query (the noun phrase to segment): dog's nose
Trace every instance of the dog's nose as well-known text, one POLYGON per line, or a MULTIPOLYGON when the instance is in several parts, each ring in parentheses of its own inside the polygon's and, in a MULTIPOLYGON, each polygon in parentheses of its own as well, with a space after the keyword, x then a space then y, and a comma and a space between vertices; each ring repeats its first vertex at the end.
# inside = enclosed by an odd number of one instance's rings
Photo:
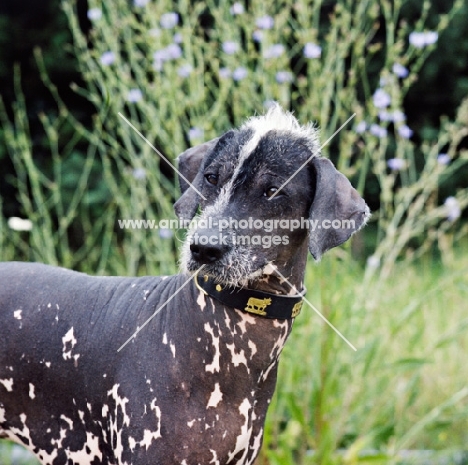
POLYGON ((200 230, 192 234, 190 241, 190 249, 193 259, 202 264, 210 264, 220 260, 225 254, 229 250, 229 246, 226 241, 220 233, 207 230, 200 230))

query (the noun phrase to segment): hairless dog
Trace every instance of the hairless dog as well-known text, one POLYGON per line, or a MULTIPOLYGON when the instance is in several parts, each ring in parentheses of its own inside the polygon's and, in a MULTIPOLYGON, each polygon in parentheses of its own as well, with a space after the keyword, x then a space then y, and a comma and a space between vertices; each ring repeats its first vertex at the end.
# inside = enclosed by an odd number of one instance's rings
POLYGON ((185 152, 179 158, 181 197, 174 206, 179 219, 193 220, 182 250, 181 273, 171 277, 97 277, 36 263, 0 263, 0 434, 29 448, 43 464, 126 464, 141 465, 252 464, 261 448, 265 416, 275 388, 278 358, 302 305, 304 273, 308 249, 317 261, 328 249, 340 245, 365 224, 370 210, 348 181, 327 159, 321 157, 317 132, 313 126, 301 126, 293 116, 275 105, 265 115, 251 118, 238 129, 185 152), (136 329, 143 329, 120 350, 136 329))

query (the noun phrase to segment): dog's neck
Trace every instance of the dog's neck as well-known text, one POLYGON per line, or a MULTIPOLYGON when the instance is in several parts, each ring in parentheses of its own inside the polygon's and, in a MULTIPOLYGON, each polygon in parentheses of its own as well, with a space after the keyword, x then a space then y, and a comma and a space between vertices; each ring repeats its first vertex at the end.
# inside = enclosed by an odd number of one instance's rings
POLYGON ((266 292, 281 295, 287 295, 291 296, 296 295, 304 289, 304 277, 307 258, 307 246, 299 248, 295 256, 289 258, 285 264, 279 261, 275 264, 271 263, 264 267, 262 276, 250 282, 247 287, 266 292))

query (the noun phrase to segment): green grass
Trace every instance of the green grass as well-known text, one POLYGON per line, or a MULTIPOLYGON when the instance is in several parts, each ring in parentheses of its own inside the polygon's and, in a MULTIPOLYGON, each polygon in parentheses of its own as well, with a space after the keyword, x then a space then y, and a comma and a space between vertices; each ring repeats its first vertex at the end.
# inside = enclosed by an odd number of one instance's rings
POLYGON ((268 464, 360 463, 359 454, 370 450, 378 451, 382 459, 377 463, 392 463, 398 451, 409 449, 463 450, 468 439, 468 392, 465 366, 468 347, 466 304, 468 296, 468 257, 460 250, 460 255, 448 268, 427 259, 412 265, 398 264, 389 280, 366 282, 358 264, 326 256, 320 265, 311 264, 307 271, 308 298, 358 350, 353 350, 306 305, 298 319, 281 358, 277 391, 268 416, 263 456, 268 464))

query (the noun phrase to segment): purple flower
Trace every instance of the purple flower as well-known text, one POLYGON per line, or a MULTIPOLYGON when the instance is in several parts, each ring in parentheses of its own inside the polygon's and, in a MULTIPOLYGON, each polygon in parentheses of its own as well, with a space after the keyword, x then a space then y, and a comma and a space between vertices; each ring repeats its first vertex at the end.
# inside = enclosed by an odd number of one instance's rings
POLYGON ((273 17, 266 15, 257 19, 255 25, 260 29, 272 29, 274 25, 274 21, 273 17))
POLYGON ((406 161, 402 159, 398 158, 392 158, 387 161, 387 166, 393 171, 399 171, 406 167, 406 161))
POLYGON ((405 78, 407 77, 409 73, 408 69, 399 63, 394 63, 392 68, 392 72, 397 76, 400 78, 405 78))
POLYGON ((407 125, 403 124, 404 125, 400 125, 397 129, 398 133, 402 138, 407 139, 408 139, 412 136, 413 132, 407 125))
POLYGON ((321 56, 322 49, 319 45, 310 42, 305 44, 304 49, 304 56, 309 59, 313 59, 318 58, 321 56))
POLYGON ((153 58, 157 64, 161 64, 172 59, 179 59, 182 55, 182 50, 179 45, 175 43, 171 43, 171 44, 164 48, 155 52, 153 55, 153 58))
POLYGON ((230 11, 231 15, 240 15, 244 13, 244 7, 241 3, 237 2, 231 6, 230 11))
POLYGON ((160 19, 160 24, 163 29, 172 29, 176 26, 177 26, 179 19, 178 14, 174 12, 170 12, 162 15, 160 19))
POLYGON ((171 229, 162 227, 164 228, 162 228, 159 229, 159 236, 163 239, 169 239, 173 237, 173 232, 171 229))
POLYGON ((391 102, 391 100, 390 96, 387 92, 380 88, 378 88, 375 92, 373 96, 373 102, 375 107, 380 108, 385 108, 389 106, 391 102))
POLYGON ((291 72, 287 71, 280 71, 276 73, 276 81, 281 84, 285 83, 289 83, 293 81, 293 75, 291 72))
POLYGON ((265 33, 261 30, 255 30, 252 34, 253 40, 258 43, 262 42, 264 34, 265 33))
POLYGON ((183 39, 182 34, 178 33, 174 34, 173 38, 173 42, 177 44, 178 44, 182 43, 183 39))
POLYGON ((192 66, 189 64, 184 64, 177 69, 177 73, 179 77, 185 78, 189 77, 193 70, 192 66))
POLYGON ((369 132, 373 135, 379 138, 385 138, 387 135, 388 134, 387 129, 376 124, 372 124, 369 128, 369 132))
POLYGON ((284 45, 280 44, 274 44, 269 47, 264 51, 263 56, 263 57, 267 59, 276 58, 280 57, 285 51, 285 49, 284 45))
POLYGON ((247 69, 243 67, 237 67, 232 74, 233 79, 236 81, 240 81, 247 77, 248 73, 247 69))
POLYGON ((146 6, 149 2, 149 0, 134 0, 134 5, 137 7, 142 7, 146 6))
POLYGON ((160 50, 156 51, 153 55, 154 62, 153 63, 153 68, 157 71, 161 71, 165 62, 171 60, 179 59, 182 55, 182 49, 177 43, 173 43, 160 50))
POLYGON ((227 41, 222 44, 222 48, 225 53, 229 55, 231 55, 235 53, 239 50, 239 44, 236 42, 231 41, 227 41))
POLYGON ((277 103, 276 101, 271 99, 268 99, 263 102, 263 107, 267 110, 276 105, 277 103))
POLYGON ((203 139, 204 135, 204 133, 203 129, 196 127, 194 127, 190 129, 188 135, 190 141, 199 140, 203 139))
POLYGON ((100 60, 101 64, 105 66, 108 66, 114 63, 116 58, 115 53, 111 51, 106 51, 108 52, 105 52, 101 55, 100 60))
POLYGON ((356 133, 360 134, 364 132, 367 128, 367 123, 364 121, 362 121, 358 123, 355 128, 356 133))
POLYGON ((455 197, 451 196, 446 198, 444 205, 445 206, 447 219, 452 222, 459 218, 461 214, 461 209, 458 201, 455 197))
POLYGON ((406 120, 406 115, 400 110, 395 110, 392 114, 392 118, 393 122, 401 122, 406 120))
POLYGON ((181 57, 182 55, 182 50, 180 46, 178 44, 172 43, 166 47, 166 49, 169 59, 177 59, 181 57))
POLYGON ((434 31, 427 31, 425 32, 414 32, 410 33, 409 38, 409 43, 417 48, 422 48, 426 46, 431 45, 437 42, 438 38, 438 33, 434 31))
POLYGON ((446 153, 440 153, 437 158, 437 162, 441 165, 447 165, 450 163, 451 159, 451 157, 446 153))
POLYGON ((226 68, 220 68, 219 71, 219 75, 221 79, 226 79, 230 77, 231 77, 232 74, 230 69, 226 68))
POLYGON ((135 178, 133 179, 142 180, 146 178, 146 173, 145 169, 141 168, 137 168, 132 171, 132 176, 135 178))
POLYGON ((92 21, 96 21, 102 18, 102 10, 98 8, 92 8, 88 10, 87 15, 88 19, 92 21))
POLYGON ((378 114, 379 119, 384 122, 390 122, 393 120, 393 116, 392 113, 391 113, 386 110, 380 110, 378 114))
POLYGON ((135 103, 141 100, 143 96, 141 90, 136 88, 132 89, 130 89, 127 94, 127 101, 131 103, 135 103))

